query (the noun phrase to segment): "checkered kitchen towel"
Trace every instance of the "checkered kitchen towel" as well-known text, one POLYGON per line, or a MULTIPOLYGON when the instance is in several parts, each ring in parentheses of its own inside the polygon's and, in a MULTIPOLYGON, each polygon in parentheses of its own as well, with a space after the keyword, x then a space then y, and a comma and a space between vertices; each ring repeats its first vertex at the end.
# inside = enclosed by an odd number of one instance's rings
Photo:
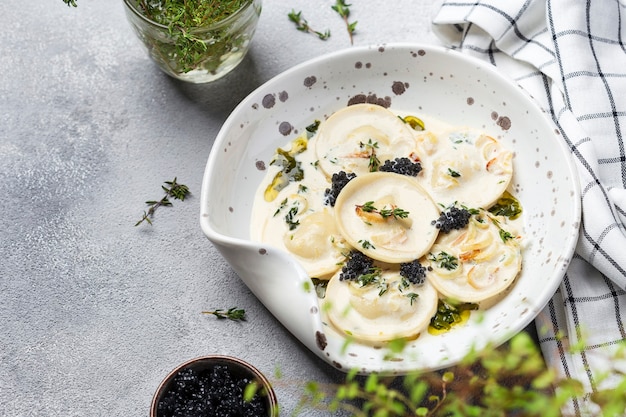
MULTIPOLYGON (((433 19, 433 30, 447 45, 483 59, 497 66, 530 93, 552 116, 573 155, 580 177, 583 213, 580 237, 575 256, 559 289, 537 320, 537 324, 542 350, 548 363, 558 369, 563 376, 578 379, 585 384, 588 393, 614 383, 611 379, 599 381, 600 373, 616 365, 605 360, 607 354, 626 338, 626 152, 624 138, 626 134, 626 1, 620 0, 445 0, 437 5, 433 19), (568 346, 578 346, 582 337, 585 347, 580 353, 570 354, 568 346)), ((573 399, 563 414, 577 416, 597 415, 598 411, 587 397, 573 399)))

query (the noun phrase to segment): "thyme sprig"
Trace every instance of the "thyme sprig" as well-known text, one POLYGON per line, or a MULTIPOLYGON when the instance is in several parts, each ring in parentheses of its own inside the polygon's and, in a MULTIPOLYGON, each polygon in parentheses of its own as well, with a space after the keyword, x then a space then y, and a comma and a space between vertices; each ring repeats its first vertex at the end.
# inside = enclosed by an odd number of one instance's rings
POLYGON ((76 0, 63 0, 63 2, 69 6, 77 7, 76 0))
POLYGON ((374 141, 370 138, 367 143, 359 142, 359 148, 363 149, 368 159, 368 167, 370 172, 376 172, 380 168, 381 162, 377 156, 376 151, 379 147, 378 142, 374 141))
POLYGON ((160 200, 150 200, 145 203, 149 205, 148 211, 144 211, 142 218, 134 224, 137 226, 145 221, 152 226, 152 219, 156 210, 162 206, 168 207, 172 205, 170 198, 172 198, 183 201, 190 194, 190 190, 186 185, 178 183, 176 176, 173 181, 166 181, 161 187, 165 194, 160 200))
POLYGON ((302 15, 301 11, 296 12, 293 8, 292 10, 288 15, 289 20, 293 22, 296 26, 297 30, 308 33, 316 35, 319 39, 323 40, 327 40, 331 35, 330 30, 326 30, 323 32, 318 31, 312 28, 311 27, 306 19, 302 15))
POLYGON ((378 214, 384 219, 391 217, 398 219, 402 219, 407 218, 410 213, 404 209, 394 206, 390 208, 385 208, 385 206, 381 209, 376 208, 373 201, 368 201, 361 205, 357 205, 357 209, 358 208, 365 212, 374 213, 378 214))
POLYGON ((221 309, 212 310, 208 311, 203 311, 202 314, 208 314, 216 316, 219 319, 227 319, 235 321, 245 321, 245 309, 240 309, 236 307, 232 307, 227 310, 221 309))
POLYGON ((155 51, 168 66, 175 72, 186 73, 196 70, 216 71, 227 53, 232 49, 232 44, 245 41, 244 39, 238 40, 230 33, 231 28, 217 29, 206 32, 199 32, 197 28, 205 28, 234 14, 246 4, 246 0, 230 0, 201 2, 180 0, 133 0, 139 12, 149 19, 160 24, 167 26, 171 40, 166 41, 159 39, 153 39, 155 51))
POLYGON ((350 40, 351 46, 353 43, 353 36, 356 29, 357 21, 349 22, 350 11, 349 7, 352 5, 346 3, 345 0, 336 0, 336 4, 330 7, 338 13, 340 17, 344 20, 346 27, 350 40))
POLYGON ((448 270, 455 270, 458 266, 458 259, 454 256, 444 251, 442 251, 437 254, 429 253, 429 259, 437 264, 439 268, 444 268, 448 270))

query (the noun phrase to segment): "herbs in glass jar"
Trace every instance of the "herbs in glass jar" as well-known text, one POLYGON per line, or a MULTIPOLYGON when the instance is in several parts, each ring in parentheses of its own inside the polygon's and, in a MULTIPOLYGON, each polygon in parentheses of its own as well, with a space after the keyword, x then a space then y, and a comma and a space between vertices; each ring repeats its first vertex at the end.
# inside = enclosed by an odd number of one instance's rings
POLYGON ((232 70, 242 61, 248 50, 257 25, 261 9, 261 0, 208 0, 193 2, 182 0, 124 0, 129 21, 146 48, 150 56, 164 72, 176 78, 195 83, 209 82, 220 78, 232 70))

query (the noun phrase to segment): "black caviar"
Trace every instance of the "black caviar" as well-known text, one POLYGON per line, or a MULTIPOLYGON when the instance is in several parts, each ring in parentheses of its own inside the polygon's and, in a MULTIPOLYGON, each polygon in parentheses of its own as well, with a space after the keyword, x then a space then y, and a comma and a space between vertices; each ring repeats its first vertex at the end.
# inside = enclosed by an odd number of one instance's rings
POLYGON ((205 369, 184 368, 176 374, 159 400, 157 407, 157 417, 203 417, 207 416, 232 417, 268 417, 268 410, 264 399, 258 391, 250 401, 244 400, 244 389, 254 381, 247 377, 239 377, 234 375, 226 365, 215 365, 214 367, 205 369))
POLYGON ((461 208, 453 206, 442 212, 440 216, 437 220, 433 220, 431 223, 443 233, 447 233, 454 229, 463 229, 469 222, 472 213, 473 212, 465 208, 461 208))
POLYGON ((324 204, 327 205, 334 206, 337 198, 339 194, 348 182, 356 177, 356 174, 352 173, 347 173, 344 171, 340 171, 333 174, 331 178, 331 188, 325 189, 324 200, 324 204))
POLYGON ((413 260, 415 261, 405 263, 401 263, 400 268, 400 275, 405 278, 410 282, 415 285, 419 285, 423 284, 426 276, 426 268, 417 260, 413 260))
POLYGON ((406 157, 400 157, 393 160, 386 160, 383 165, 379 166, 379 171, 387 172, 391 172, 403 175, 410 176, 417 176, 421 172, 422 168, 420 162, 415 162, 410 159, 406 157))
POLYGON ((366 275, 371 273, 373 269, 373 260, 366 255, 358 251, 352 251, 346 263, 342 268, 339 279, 342 280, 357 280, 361 276, 366 275))

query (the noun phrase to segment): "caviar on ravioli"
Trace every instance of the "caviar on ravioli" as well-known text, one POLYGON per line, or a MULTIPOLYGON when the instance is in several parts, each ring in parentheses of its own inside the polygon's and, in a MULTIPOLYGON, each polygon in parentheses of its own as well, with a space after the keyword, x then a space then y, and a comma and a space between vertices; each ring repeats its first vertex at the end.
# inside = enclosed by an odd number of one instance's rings
POLYGON ((357 339, 368 342, 383 342, 401 338, 414 338, 427 327, 436 311, 438 303, 438 293, 429 281, 412 283, 402 277, 397 268, 390 268, 376 272, 375 281, 364 286, 361 280, 342 280, 339 273, 332 277, 328 284, 323 308, 335 327, 357 339))

